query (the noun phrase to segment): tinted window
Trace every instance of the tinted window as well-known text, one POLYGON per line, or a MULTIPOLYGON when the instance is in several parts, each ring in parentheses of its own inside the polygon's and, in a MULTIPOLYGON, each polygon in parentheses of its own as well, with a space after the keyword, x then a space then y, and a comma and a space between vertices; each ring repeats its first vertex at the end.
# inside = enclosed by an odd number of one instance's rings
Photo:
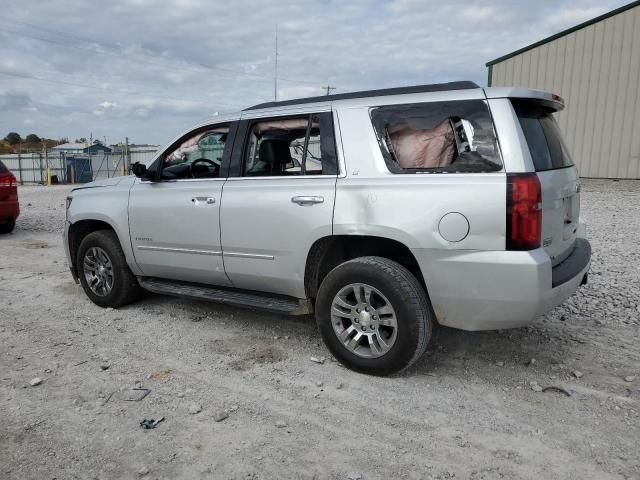
POLYGON ((542 171, 568 167, 573 165, 572 161, 559 128, 552 114, 552 110, 543 106, 530 101, 512 101, 529 148, 536 171, 542 171))
POLYGON ((371 113, 372 122, 385 160, 390 171, 395 173, 482 172, 498 171, 503 168, 491 117, 486 102, 479 100, 469 101, 437 102, 387 106, 374 108, 371 113))
POLYGON ((0 161, 0 173, 4 173, 8 172, 8 168, 0 161))
POLYGON ((282 118, 262 119, 254 121, 249 128, 249 135, 244 157, 244 176, 292 176, 330 174, 334 176, 337 172, 337 167, 331 113, 310 115, 282 118))

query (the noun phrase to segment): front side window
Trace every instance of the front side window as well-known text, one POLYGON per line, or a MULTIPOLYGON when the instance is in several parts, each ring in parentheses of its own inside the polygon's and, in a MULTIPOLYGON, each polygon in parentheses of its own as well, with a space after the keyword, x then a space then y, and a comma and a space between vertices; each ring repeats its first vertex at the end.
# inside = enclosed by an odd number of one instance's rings
POLYGON ((489 172, 501 170, 502 164, 492 120, 486 102, 479 100, 438 102, 385 106, 372 109, 371 117, 385 162, 392 173, 426 173, 489 172))
POLYGON ((189 136, 165 156, 162 163, 162 179, 169 180, 191 178, 218 178, 229 128, 228 126, 219 126, 204 130, 189 136))
POLYGON ((335 175, 337 171, 335 149, 330 112, 326 114, 306 115, 295 117, 257 120, 250 126, 248 141, 245 149, 244 162, 244 175, 252 177, 259 176, 293 176, 316 175, 335 175))

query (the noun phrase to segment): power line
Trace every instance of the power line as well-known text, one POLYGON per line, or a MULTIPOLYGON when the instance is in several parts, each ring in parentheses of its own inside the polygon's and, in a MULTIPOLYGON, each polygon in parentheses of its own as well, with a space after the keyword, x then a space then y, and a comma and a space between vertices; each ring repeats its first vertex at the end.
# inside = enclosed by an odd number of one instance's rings
MULTIPOLYGON (((0 19, 6 23, 16 23, 24 25, 28 27, 45 31, 50 34, 62 37, 68 37, 116 51, 112 52, 88 49, 64 43, 53 41, 49 39, 11 30, 0 30, 8 33, 41 41, 54 43, 63 47, 83 50, 99 54, 115 55, 119 57, 123 55, 122 48, 117 45, 91 39, 49 29, 25 22, 17 21, 10 21, 6 19, 0 19)), ((216 71, 220 71, 253 77, 267 80, 270 82, 274 80, 274 77, 260 74, 242 71, 224 67, 208 65, 198 61, 195 65, 208 70, 216 71)), ((289 82, 313 85, 317 85, 317 82, 280 77, 278 77, 278 80, 289 82)), ((139 62, 168 68, 166 64, 139 59, 134 59, 139 62)))

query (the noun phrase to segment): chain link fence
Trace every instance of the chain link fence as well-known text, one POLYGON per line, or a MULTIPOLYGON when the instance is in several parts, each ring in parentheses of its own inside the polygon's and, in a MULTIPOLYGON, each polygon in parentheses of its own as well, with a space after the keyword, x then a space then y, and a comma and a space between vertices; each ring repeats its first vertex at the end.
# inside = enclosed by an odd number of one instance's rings
POLYGON ((156 149, 130 151, 128 155, 124 152, 100 152, 92 154, 82 153, 75 154, 58 152, 14 154, 8 155, 0 155, 0 160, 15 176, 19 184, 66 184, 83 183, 127 174, 126 166, 136 162, 147 163, 156 153, 156 149))

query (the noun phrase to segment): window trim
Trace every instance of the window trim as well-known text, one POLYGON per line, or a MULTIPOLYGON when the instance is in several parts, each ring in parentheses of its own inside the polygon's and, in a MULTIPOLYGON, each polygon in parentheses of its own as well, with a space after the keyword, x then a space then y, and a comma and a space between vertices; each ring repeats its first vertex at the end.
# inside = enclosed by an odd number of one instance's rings
MULTIPOLYGON (((241 179, 263 180, 307 178, 335 178, 339 176, 341 169, 336 142, 335 125, 333 118, 333 111, 329 110, 319 111, 288 112, 283 115, 272 115, 247 118, 239 120, 231 155, 227 180, 241 179), (317 115, 320 125, 320 141, 321 149, 328 148, 334 160, 335 173, 326 174, 274 176, 245 176, 246 155, 248 147, 248 143, 253 126, 258 123, 274 120, 278 121, 311 117, 317 115), (322 135, 323 131, 328 134, 322 135)), ((306 156, 306 147, 304 153, 306 156)))

